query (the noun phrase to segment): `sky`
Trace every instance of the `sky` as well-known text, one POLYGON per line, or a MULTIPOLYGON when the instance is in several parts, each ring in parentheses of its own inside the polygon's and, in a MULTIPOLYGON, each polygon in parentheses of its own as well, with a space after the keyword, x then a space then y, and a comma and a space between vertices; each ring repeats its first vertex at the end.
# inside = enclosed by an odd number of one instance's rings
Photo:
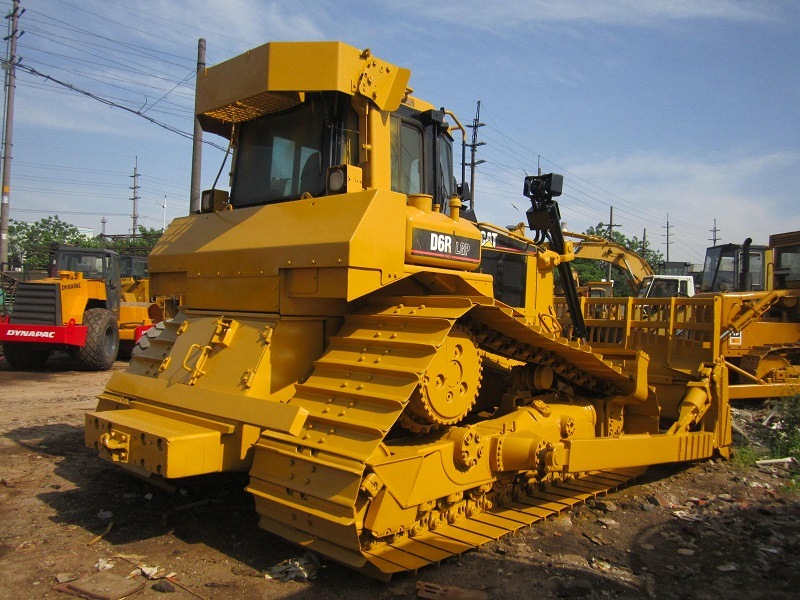
MULTIPOLYGON (((481 106, 476 178, 475 207, 479 220, 506 226, 524 221, 529 202, 522 194, 524 176, 541 171, 563 173, 566 187, 558 202, 568 230, 581 232, 613 219, 616 231, 647 242, 672 260, 701 264, 707 245, 751 240, 766 245, 770 234, 800 229, 800 3, 793 0, 620 0, 588 1, 516 0, 402 1, 294 0, 22 0, 14 118, 10 202, 12 220, 33 222, 52 215, 97 234, 123 234, 131 231, 135 180, 137 186, 139 225, 158 229, 188 212, 192 150, 193 100, 198 38, 206 39, 209 67, 268 41, 340 40, 410 70, 414 95, 455 112, 463 124, 471 124, 481 106)), ((206 134, 203 152, 202 187, 210 189, 223 161, 225 140, 206 134)))

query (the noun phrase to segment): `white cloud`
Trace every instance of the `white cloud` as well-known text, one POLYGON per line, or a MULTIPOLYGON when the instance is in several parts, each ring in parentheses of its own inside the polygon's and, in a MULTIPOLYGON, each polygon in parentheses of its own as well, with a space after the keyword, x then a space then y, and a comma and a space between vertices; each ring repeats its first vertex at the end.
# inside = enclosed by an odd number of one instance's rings
MULTIPOLYGON (((800 153, 785 151, 777 151, 766 154, 746 156, 739 152, 725 157, 699 158, 650 154, 634 155, 573 167, 573 172, 607 190, 614 190, 616 197, 609 198, 609 202, 617 208, 621 217, 629 222, 638 218, 659 224, 658 236, 669 212, 673 233, 701 248, 706 246, 715 218, 724 242, 739 242, 750 236, 755 243, 766 244, 770 234, 777 233, 775 223, 786 224, 781 231, 796 229, 800 226, 800 211, 792 181, 781 178, 779 174, 800 169, 800 153)), ((687 260, 698 257, 686 256, 687 260)))

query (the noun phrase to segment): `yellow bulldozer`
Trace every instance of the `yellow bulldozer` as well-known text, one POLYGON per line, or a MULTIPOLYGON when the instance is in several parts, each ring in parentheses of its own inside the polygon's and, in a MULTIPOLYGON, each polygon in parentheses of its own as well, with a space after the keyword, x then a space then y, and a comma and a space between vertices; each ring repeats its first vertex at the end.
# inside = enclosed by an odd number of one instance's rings
POLYGON ((0 324, 0 340, 5 358, 13 369, 25 370, 42 368, 52 353, 58 350, 65 350, 76 359, 79 368, 86 370, 107 370, 112 366, 120 351, 129 353, 137 339, 161 317, 158 307, 139 296, 148 294, 140 276, 123 279, 120 272, 120 258, 114 251, 94 248, 79 248, 62 246, 53 253, 54 276, 16 284, 11 312, 0 324))
POLYGON ((224 137, 234 148, 230 192, 212 189, 202 194, 201 213, 174 220, 148 257, 153 294, 183 297, 178 315, 147 337, 125 372, 114 372, 85 424, 85 443, 103 458, 136 475, 160 482, 227 471, 246 471, 262 528, 380 580, 457 555, 630 481, 649 465, 730 455, 731 436, 727 364, 705 351, 712 324, 682 325, 685 335, 653 328, 648 339, 663 352, 650 354, 617 338, 595 349, 575 286, 564 286, 573 321, 567 338, 554 307, 554 271, 571 283, 571 245, 564 239, 557 200, 564 178, 554 173, 524 179, 529 236, 476 221, 463 175, 460 185, 453 175, 453 137, 466 132, 454 114, 412 95, 409 71, 339 42, 268 43, 197 74, 196 113, 204 131, 224 137), (699 359, 675 372, 666 351, 675 337, 699 359))

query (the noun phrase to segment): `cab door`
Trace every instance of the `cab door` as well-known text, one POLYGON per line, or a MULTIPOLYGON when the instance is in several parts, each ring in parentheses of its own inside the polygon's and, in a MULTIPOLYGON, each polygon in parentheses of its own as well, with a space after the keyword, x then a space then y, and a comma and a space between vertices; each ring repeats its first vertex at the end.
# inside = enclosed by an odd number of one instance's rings
POLYGON ((119 261, 118 257, 115 253, 107 252, 104 257, 104 266, 107 308, 118 316, 120 309, 120 276, 119 261))

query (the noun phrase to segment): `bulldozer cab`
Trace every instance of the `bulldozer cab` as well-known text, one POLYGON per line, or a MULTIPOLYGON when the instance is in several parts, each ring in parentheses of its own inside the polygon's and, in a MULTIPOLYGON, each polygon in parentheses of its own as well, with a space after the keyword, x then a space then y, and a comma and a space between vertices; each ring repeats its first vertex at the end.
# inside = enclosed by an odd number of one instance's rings
POLYGON ((205 131, 228 137, 234 150, 229 198, 220 201, 221 192, 202 194, 201 212, 217 211, 226 206, 235 209, 372 189, 386 189, 410 195, 429 194, 445 213, 455 190, 452 166, 452 141, 444 112, 411 95, 407 83, 411 73, 374 57, 368 49, 363 51, 335 42, 267 44, 206 71, 198 83, 196 113, 205 131), (298 69, 292 66, 302 62, 320 68, 298 69))
POLYGON ((148 265, 146 257, 134 256, 119 256, 120 272, 120 277, 138 280, 146 279, 148 276, 148 265))
MULTIPOLYGON (((315 197, 348 191, 343 187, 347 182, 339 183, 337 166, 357 165, 373 158, 359 156, 359 116, 349 96, 341 92, 307 93, 305 102, 286 110, 265 115, 240 125, 233 165, 230 203, 233 209, 300 199, 306 194, 315 197), (327 174, 332 168, 336 174, 330 182, 327 174)), ((452 164, 452 142, 443 112, 430 109, 422 112, 402 105, 399 110, 390 116, 390 168, 391 190, 409 195, 428 194, 447 212, 448 202, 455 192, 452 164)))
POLYGON ((726 244, 707 248, 703 271, 702 291, 707 292, 756 291, 768 289, 765 283, 765 266, 767 262, 766 253, 768 249, 764 246, 726 244))
POLYGON ((309 94, 305 102, 287 110, 266 114, 259 118, 241 124, 234 159, 230 203, 237 208, 299 199, 304 194, 319 196, 325 194, 325 175, 328 167, 337 164, 357 164, 358 130, 357 114, 344 94, 333 92, 309 94))
POLYGON ((63 271, 75 273, 81 273, 84 279, 103 281, 106 289, 106 309, 118 314, 120 306, 120 271, 118 255, 114 252, 102 249, 70 248, 61 247, 57 250, 55 258, 56 273, 63 271))
POLYGON ((785 289, 800 289, 800 231, 770 235, 769 246, 774 250, 774 289, 778 290, 785 289))

